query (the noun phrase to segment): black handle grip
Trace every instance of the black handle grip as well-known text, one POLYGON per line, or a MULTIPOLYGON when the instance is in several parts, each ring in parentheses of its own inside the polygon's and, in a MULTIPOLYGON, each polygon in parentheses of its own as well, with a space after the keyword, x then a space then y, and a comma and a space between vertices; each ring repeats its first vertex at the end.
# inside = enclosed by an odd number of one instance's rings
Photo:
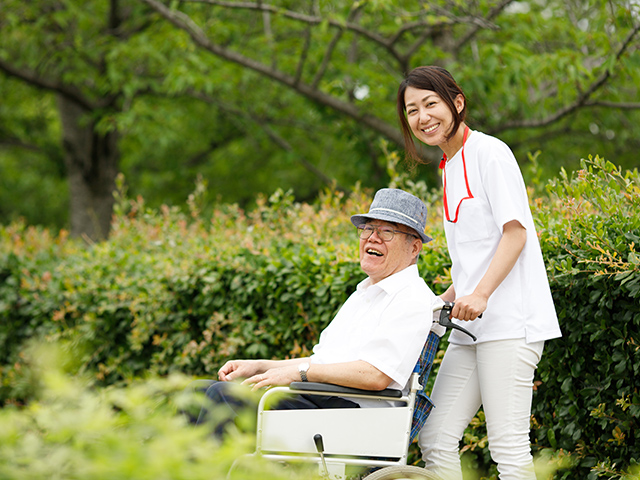
POLYGON ((318 453, 323 453, 324 451, 323 439, 321 434, 315 434, 313 438, 318 453))
MULTIPOLYGON (((446 328, 450 328, 458 330, 464 333, 469 336, 475 341, 477 341, 477 337, 470 332, 459 325, 452 322, 449 318, 449 316, 455 303, 450 302, 446 302, 441 311, 438 323, 446 328)), ((478 318, 482 317, 481 313, 478 318)))

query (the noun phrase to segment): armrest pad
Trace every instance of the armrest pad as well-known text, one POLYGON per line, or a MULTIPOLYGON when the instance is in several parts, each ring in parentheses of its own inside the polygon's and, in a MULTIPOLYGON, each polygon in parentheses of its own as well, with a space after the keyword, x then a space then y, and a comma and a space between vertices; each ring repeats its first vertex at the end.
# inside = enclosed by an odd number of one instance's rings
POLYGON ((403 396, 401 390, 391 389, 386 389, 379 391, 369 390, 365 390, 354 388, 325 383, 309 382, 292 382, 289 387, 298 390, 312 392, 316 391, 321 392, 327 392, 334 393, 338 395, 346 395, 353 394, 369 396, 373 396, 391 398, 400 398, 403 396))

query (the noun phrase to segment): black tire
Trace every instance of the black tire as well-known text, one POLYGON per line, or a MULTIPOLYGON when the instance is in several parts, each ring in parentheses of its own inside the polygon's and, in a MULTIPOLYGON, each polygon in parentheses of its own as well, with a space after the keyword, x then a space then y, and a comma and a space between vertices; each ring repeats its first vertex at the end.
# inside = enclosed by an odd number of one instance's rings
POLYGON ((440 480, 435 475, 420 467, 403 465, 396 465, 383 468, 372 473, 364 478, 363 480, 440 480))

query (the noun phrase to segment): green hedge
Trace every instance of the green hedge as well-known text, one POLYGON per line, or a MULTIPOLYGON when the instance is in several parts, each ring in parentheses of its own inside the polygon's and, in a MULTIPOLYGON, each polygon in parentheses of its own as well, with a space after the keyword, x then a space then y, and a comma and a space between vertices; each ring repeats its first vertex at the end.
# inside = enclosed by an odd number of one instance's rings
MULTIPOLYGON (((25 341, 35 336, 68 342, 80 358, 80 371, 90 374, 98 385, 114 385, 153 373, 163 375, 175 372, 212 377, 227 357, 285 357, 308 353, 325 325, 363 277, 357 262, 357 242, 348 216, 367 209, 371 192, 356 192, 348 197, 329 191, 312 205, 295 203, 290 193, 278 192, 268 199, 260 198, 256 209, 248 213, 232 205, 221 206, 207 220, 199 214, 198 193, 189 199, 187 213, 174 209, 148 210, 141 199, 131 200, 119 191, 111 239, 88 248, 66 237, 16 223, 0 229, 0 401, 6 405, 26 403, 33 395, 33 382, 24 381, 25 362, 23 352, 25 341)), ((534 402, 534 445, 537 451, 548 448, 564 462, 556 477, 582 479, 617 475, 638 463, 640 452, 638 435, 639 301, 640 277, 637 252, 640 216, 638 172, 622 172, 598 158, 584 162, 583 170, 570 177, 564 174, 550 185, 548 194, 536 196, 533 206, 564 338, 548 342, 539 370, 534 402)), ((422 274, 438 294, 448 285, 449 265, 436 195, 431 194, 430 230, 435 238, 419 261, 422 274)), ((465 436, 466 461, 492 475, 481 413, 465 436)))
POLYGON ((640 184, 638 171, 624 173, 610 163, 597 158, 591 162, 583 162, 583 169, 570 177, 563 171, 560 179, 549 184, 551 203, 541 208, 543 246, 557 310, 562 321, 563 337, 548 343, 538 372, 542 385, 535 396, 534 415, 540 427, 536 432, 537 442, 559 450, 576 452, 574 470, 582 473, 582 478, 596 478, 600 474, 608 477, 614 469, 640 463, 640 184))
MULTIPOLYGON (((262 199, 250 216, 232 206, 224 206, 206 221, 199 218, 193 206, 189 215, 173 209, 147 212, 139 199, 118 214, 110 241, 85 249, 65 237, 49 238, 48 233, 16 224, 3 229, 0 277, 5 280, 0 288, 0 363, 3 377, 1 395, 3 402, 21 399, 13 387, 20 368, 20 345, 38 332, 52 339, 69 339, 85 352, 83 365, 106 385, 150 373, 165 374, 174 371, 211 376, 229 356, 262 357, 283 357, 308 353, 320 333, 364 276, 357 262, 357 238, 348 216, 368 208, 369 196, 358 192, 344 200, 340 194, 327 193, 315 206, 295 204, 291 195, 279 192, 268 200, 262 199)), ((421 260, 424 273, 432 284, 447 261, 442 238, 426 251, 421 260)))

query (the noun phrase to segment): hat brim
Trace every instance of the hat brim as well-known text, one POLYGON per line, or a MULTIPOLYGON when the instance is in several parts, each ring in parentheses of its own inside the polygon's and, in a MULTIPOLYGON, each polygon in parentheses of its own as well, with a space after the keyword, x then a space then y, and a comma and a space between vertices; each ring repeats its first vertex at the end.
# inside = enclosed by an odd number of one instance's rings
POLYGON ((375 212, 377 213, 359 214, 351 216, 351 221, 353 225, 357 227, 364 224, 370 220, 380 220, 405 225, 419 236, 423 244, 432 241, 432 238, 421 232, 418 231, 406 222, 406 220, 399 216, 394 215, 392 212, 375 212))

